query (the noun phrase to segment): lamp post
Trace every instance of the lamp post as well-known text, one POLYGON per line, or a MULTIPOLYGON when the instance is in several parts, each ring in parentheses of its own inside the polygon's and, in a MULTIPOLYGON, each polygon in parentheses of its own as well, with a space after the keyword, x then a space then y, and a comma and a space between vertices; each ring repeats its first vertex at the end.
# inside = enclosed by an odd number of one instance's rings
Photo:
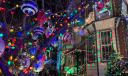
POLYGON ((97 69, 97 76, 99 76, 99 65, 98 60, 98 56, 97 43, 97 35, 96 28, 94 23, 92 23, 92 26, 94 30, 96 43, 95 42, 96 50, 96 57, 97 61, 96 59, 97 69))

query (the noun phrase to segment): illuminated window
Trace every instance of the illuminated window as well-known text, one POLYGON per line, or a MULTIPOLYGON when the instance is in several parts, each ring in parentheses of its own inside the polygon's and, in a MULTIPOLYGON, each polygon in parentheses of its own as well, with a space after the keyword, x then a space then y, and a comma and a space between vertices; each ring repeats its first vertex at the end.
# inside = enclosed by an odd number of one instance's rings
POLYGON ((101 50, 102 56, 102 60, 105 61, 109 60, 109 57, 113 50, 112 49, 112 41, 111 43, 112 38, 112 34, 111 30, 104 30, 106 31, 101 31, 100 34, 100 40, 101 44, 100 42, 101 46, 101 50))

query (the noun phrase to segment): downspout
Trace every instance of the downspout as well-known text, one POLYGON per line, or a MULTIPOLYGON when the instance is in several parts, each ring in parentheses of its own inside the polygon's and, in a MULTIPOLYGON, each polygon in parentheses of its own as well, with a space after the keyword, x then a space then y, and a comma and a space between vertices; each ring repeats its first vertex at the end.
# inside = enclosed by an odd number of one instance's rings
POLYGON ((120 53, 119 44, 118 31, 118 29, 117 29, 119 25, 119 23, 121 19, 122 18, 118 17, 114 20, 118 20, 117 21, 115 25, 115 34, 116 38, 114 39, 116 39, 116 43, 117 51, 118 52, 120 53))

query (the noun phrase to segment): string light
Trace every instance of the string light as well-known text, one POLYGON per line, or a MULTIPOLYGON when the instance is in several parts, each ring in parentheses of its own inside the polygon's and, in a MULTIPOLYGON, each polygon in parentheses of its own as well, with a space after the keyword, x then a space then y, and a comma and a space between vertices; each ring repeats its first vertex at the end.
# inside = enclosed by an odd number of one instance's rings
POLYGON ((19 6, 17 3, 16 5, 17 9, 19 6))

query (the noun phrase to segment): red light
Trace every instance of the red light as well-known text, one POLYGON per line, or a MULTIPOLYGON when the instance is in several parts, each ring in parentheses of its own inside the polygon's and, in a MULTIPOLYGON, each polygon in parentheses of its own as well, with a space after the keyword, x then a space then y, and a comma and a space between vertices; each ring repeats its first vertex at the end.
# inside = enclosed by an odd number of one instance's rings
POLYGON ((13 42, 16 42, 16 38, 13 38, 13 42))
POLYGON ((43 51, 46 51, 46 48, 43 48, 43 51))
POLYGON ((7 9, 6 8, 0 7, 0 11, 3 12, 7 9))
POLYGON ((5 3, 7 1, 4 0, 1 2, 5 3))
POLYGON ((53 36, 56 34, 52 33, 52 37, 53 36))
POLYGON ((13 11, 11 11, 12 16, 15 12, 13 11))
POLYGON ((4 46, 7 48, 9 48, 9 46, 4 46))

